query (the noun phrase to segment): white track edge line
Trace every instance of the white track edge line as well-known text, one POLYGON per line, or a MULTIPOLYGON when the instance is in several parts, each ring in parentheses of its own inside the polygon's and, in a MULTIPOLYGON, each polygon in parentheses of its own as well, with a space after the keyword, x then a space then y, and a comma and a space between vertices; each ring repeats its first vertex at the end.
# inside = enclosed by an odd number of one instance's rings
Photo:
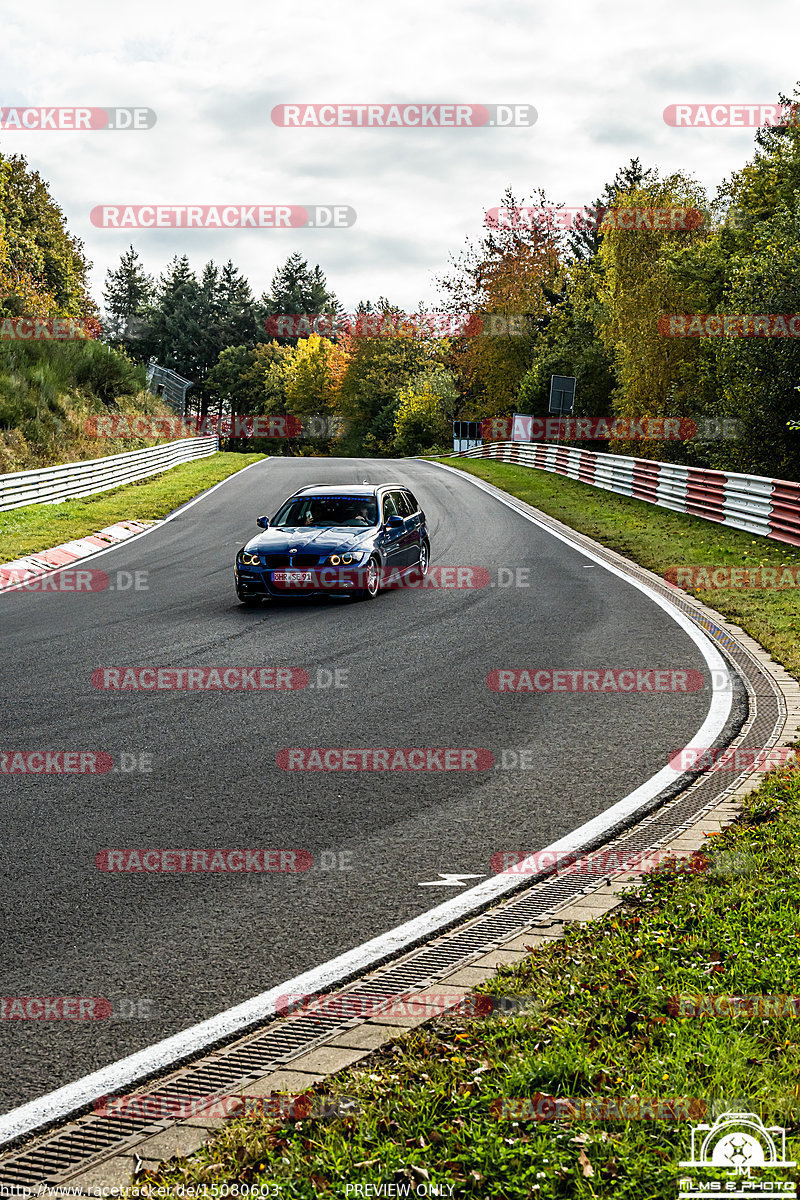
MULTIPOLYGON (((326 989, 369 968, 466 917, 519 886, 520 863, 514 875, 496 875, 465 892, 335 958, 234 1007, 0 1116, 0 1146, 71 1114, 119 1088, 166 1069, 276 1013, 276 1001, 289 992, 311 993, 326 989)), ((432 464, 469 481, 547 533, 644 593, 669 615, 696 644, 712 673, 712 681, 730 679, 725 661, 707 636, 668 600, 562 534, 550 528, 472 476, 440 463, 432 464)), ((594 844, 600 835, 646 806, 667 784, 680 775, 668 765, 610 808, 529 858, 580 852, 594 844)), ((709 711, 691 746, 709 748, 725 726, 732 706, 732 686, 714 687, 709 711)), ((202 494, 183 508, 203 498, 202 494)))

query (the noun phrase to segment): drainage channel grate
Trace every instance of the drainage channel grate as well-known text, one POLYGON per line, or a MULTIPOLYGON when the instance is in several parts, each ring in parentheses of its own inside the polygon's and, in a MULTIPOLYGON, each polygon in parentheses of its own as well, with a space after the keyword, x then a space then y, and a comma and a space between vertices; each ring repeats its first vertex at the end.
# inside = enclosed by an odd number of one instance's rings
POLYGON ((4 1193, 24 1190, 58 1177, 67 1169, 73 1172, 75 1163, 89 1160, 110 1147, 123 1145, 153 1126, 153 1121, 147 1122, 123 1118, 113 1121, 99 1119, 63 1130, 34 1151, 3 1164, 0 1180, 4 1193))
MULTIPOLYGON (((143 1098, 150 1094, 177 1097, 215 1095, 237 1088, 298 1057, 337 1032, 359 1022, 346 1014, 349 1003, 359 1010, 359 1001, 418 991, 460 966, 495 948, 498 943, 541 922, 561 906, 619 872, 611 869, 556 873, 533 884, 520 880, 520 889, 495 908, 491 908, 396 960, 373 970, 354 983, 329 995, 336 1000, 335 1011, 282 1017, 160 1080, 138 1089, 143 1098)), ((88 1113, 65 1128, 39 1137, 38 1142, 0 1159, 0 1187, 22 1192, 40 1183, 61 1184, 112 1154, 131 1149, 170 1121, 141 1119, 105 1119, 88 1113)), ((747 699, 739 682, 738 713, 721 742, 752 749, 776 744, 785 718, 785 703, 775 684, 748 650, 671 588, 653 581, 648 574, 622 563, 626 573, 661 593, 708 633, 745 683, 747 699)), ((604 850, 616 855, 620 863, 669 841, 736 788, 749 773, 746 769, 726 782, 719 772, 703 775, 658 806, 630 828, 603 842, 604 850)), ((570 531, 572 539, 617 565, 617 557, 599 550, 595 544, 570 531)))

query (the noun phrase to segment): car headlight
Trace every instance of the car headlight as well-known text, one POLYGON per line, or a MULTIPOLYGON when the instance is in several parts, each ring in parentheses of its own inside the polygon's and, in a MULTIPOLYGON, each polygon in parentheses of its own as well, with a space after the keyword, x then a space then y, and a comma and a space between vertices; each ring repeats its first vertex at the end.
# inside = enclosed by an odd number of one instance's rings
POLYGON ((365 557, 365 552, 347 552, 343 553, 330 555, 325 561, 323 565, 338 566, 342 565, 346 566, 360 563, 365 557))
POLYGON ((239 561, 244 565, 260 565, 260 559, 258 553, 252 553, 242 550, 239 556, 239 561))

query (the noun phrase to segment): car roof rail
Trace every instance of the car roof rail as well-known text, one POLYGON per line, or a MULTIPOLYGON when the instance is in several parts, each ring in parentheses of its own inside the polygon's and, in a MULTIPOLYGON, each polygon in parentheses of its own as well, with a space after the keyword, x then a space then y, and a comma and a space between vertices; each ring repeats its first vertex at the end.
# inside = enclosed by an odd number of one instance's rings
POLYGON ((318 483, 311 483, 297 489, 289 498, 300 495, 304 491, 318 487, 329 487, 333 492, 338 487, 343 488, 364 486, 378 490, 385 487, 400 488, 406 486, 397 483, 389 484, 373 484, 366 480, 359 484, 340 484, 342 485, 330 484, 325 485, 318 483))

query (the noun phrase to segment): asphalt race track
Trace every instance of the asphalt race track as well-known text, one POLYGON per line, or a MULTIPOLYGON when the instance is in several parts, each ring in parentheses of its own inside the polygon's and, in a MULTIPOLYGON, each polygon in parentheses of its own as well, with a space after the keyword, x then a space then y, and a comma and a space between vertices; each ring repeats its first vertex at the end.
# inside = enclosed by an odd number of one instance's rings
POLYGON ((115 1009, 104 1021, 3 1020, 0 1108, 3 1112, 234 1005, 370 939, 457 893, 457 887, 420 887, 444 873, 491 874, 490 857, 499 851, 536 851, 610 806, 663 767, 672 751, 689 743, 706 716, 710 692, 659 694, 499 694, 486 687, 486 675, 497 668, 706 668, 698 649, 671 618, 638 591, 469 483, 424 461, 271 459, 239 474, 157 530, 84 565, 107 571, 146 572, 147 588, 76 594, 9 593, 2 596, 2 750, 102 751, 113 757, 149 755, 152 769, 91 775, 0 775, 3 996, 105 997, 115 1009), (234 595, 232 565, 237 548, 256 533, 255 519, 304 483, 362 482, 408 483, 424 506, 432 536, 432 566, 469 565, 488 569, 493 586, 390 591, 371 602, 307 598, 245 610, 234 595), (314 868, 297 873, 109 873, 94 865, 99 850, 117 848, 306 848, 314 868), (276 754, 287 747, 477 747, 491 750, 496 766, 482 771, 289 771, 278 768, 276 754), (294 691, 108 691, 92 686, 97 667, 295 667, 309 671, 310 686, 294 691), (528 567, 528 587, 498 585, 528 567), (508 766, 522 749, 530 751, 527 770, 508 766), (337 670, 342 687, 316 687, 318 668, 324 683, 337 670))

